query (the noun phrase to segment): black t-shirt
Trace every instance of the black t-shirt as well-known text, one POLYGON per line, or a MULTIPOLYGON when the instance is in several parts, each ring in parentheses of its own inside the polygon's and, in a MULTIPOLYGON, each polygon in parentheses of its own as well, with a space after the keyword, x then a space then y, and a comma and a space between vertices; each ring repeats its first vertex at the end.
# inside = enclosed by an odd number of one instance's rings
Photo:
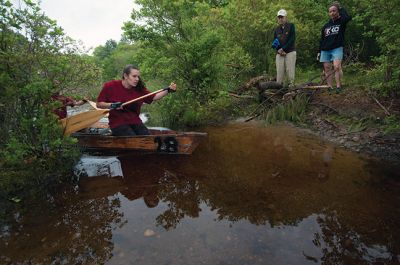
POLYGON ((346 28, 346 24, 353 18, 348 14, 344 8, 339 9, 340 17, 334 21, 331 19, 325 24, 321 31, 320 50, 325 51, 331 50, 340 47, 344 47, 344 36, 346 28))

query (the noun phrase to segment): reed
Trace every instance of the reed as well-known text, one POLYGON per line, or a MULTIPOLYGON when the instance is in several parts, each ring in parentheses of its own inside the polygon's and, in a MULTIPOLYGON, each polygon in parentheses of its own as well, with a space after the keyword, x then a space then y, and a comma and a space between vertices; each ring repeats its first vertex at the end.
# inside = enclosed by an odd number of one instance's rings
POLYGON ((262 119, 268 124, 273 124, 277 122, 284 121, 288 121, 296 123, 304 123, 306 116, 306 112, 308 104, 308 99, 305 95, 300 95, 291 100, 277 104, 271 108, 265 107, 262 113, 262 119))

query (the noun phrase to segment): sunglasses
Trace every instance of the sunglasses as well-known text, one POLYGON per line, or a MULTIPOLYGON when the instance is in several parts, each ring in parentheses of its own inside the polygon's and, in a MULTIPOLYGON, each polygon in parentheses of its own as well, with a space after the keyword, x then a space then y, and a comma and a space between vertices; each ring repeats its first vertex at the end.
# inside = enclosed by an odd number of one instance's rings
POLYGON ((284 18, 284 16, 278 16, 279 19, 284 18))

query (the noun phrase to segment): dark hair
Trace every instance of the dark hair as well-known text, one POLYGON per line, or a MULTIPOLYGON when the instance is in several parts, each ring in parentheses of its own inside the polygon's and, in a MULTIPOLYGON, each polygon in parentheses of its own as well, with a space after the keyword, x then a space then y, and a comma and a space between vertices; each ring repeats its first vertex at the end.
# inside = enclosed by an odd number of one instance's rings
POLYGON ((335 6, 337 9, 338 11, 340 9, 339 5, 337 3, 333 2, 333 3, 329 5, 328 10, 332 7, 335 6))
MULTIPOLYGON (((138 70, 139 72, 139 68, 138 67, 131 64, 124 66, 124 68, 122 74, 122 81, 125 77, 124 78, 125 74, 128 75, 130 74, 132 70, 138 70)), ((135 88, 136 90, 141 91, 145 88, 145 84, 142 80, 140 76, 139 77, 139 81, 136 87, 135 88)))

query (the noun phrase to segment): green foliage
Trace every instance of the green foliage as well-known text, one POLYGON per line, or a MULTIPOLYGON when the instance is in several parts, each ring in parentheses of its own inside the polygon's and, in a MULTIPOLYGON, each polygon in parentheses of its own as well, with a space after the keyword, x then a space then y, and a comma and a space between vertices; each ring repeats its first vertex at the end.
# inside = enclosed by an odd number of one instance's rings
POLYGON ((277 104, 273 108, 266 110, 263 115, 266 123, 271 124, 282 121, 290 121, 296 123, 301 123, 305 122, 307 105, 308 105, 308 97, 304 96, 298 96, 293 99, 286 102, 277 104))
POLYGON ((101 66, 103 70, 102 75, 102 82, 114 79, 120 79, 121 75, 122 69, 125 65, 135 63, 132 60, 132 54, 136 54, 136 50, 134 46, 128 45, 122 42, 118 44, 113 40, 108 40, 104 46, 100 46, 95 48, 93 55, 97 64, 101 66))
MULTIPOLYGON (((121 69, 125 64, 132 63, 139 66, 145 81, 156 81, 158 86, 163 86, 173 81, 177 82, 179 91, 173 98, 157 104, 162 111, 169 111, 168 118, 159 115, 156 120, 163 120, 164 125, 176 124, 185 125, 201 124, 209 119, 213 120, 226 109, 230 109, 229 98, 220 96, 220 92, 229 92, 255 76, 265 73, 272 77, 275 75, 275 52, 270 46, 277 23, 276 12, 283 7, 287 10, 289 22, 294 22, 296 29, 296 48, 298 52, 297 64, 298 68, 297 80, 306 81, 318 81, 323 66, 315 60, 319 44, 321 27, 329 20, 327 9, 331 0, 319 1, 313 0, 295 1, 267 0, 255 1, 250 0, 216 1, 167 1, 139 0, 140 10, 132 10, 132 19, 124 24, 124 41, 117 44, 111 40, 96 49, 94 56, 104 69, 103 81, 119 77, 121 69), (218 108, 218 103, 225 107, 218 108)), ((346 34, 345 81, 346 85, 377 89, 381 94, 399 93, 399 46, 400 32, 395 26, 399 18, 399 1, 393 0, 372 2, 365 0, 351 0, 341 3, 353 17, 352 21, 348 24, 346 34)), ((287 117, 283 110, 276 110, 276 118, 287 117)), ((150 110, 155 113, 154 106, 150 110)))
POLYGON ((8 1, 0 0, 0 128, 1 164, 3 171, 0 181, 2 191, 12 193, 37 185, 46 189, 48 184, 60 181, 62 176, 70 172, 72 165, 78 154, 72 139, 63 137, 61 129, 55 116, 52 111, 56 107, 57 103, 50 100, 52 94, 56 92, 73 93, 83 96, 87 89, 98 83, 101 70, 94 65, 93 58, 83 54, 83 50, 71 39, 64 35, 63 31, 55 22, 44 15, 36 3, 29 1, 23 1, 21 9, 17 9, 8 1), (16 172, 15 179, 5 177, 12 172, 16 172))
POLYGON ((111 40, 107 40, 104 46, 100 46, 96 47, 93 53, 94 57, 98 58, 100 62, 101 61, 105 59, 106 59, 111 56, 111 55, 117 47, 118 43, 114 40, 110 39, 111 40))
POLYGON ((336 115, 329 115, 327 118, 329 121, 347 127, 347 131, 350 133, 360 132, 368 128, 377 128, 381 129, 384 133, 388 134, 393 133, 400 133, 400 121, 398 117, 393 115, 383 117, 383 119, 375 116, 367 117, 361 119, 352 117, 347 117, 340 115, 334 114, 336 115))
POLYGON ((400 2, 396 0, 390 0, 386 1, 380 0, 372 2, 365 0, 354 0, 348 3, 355 17, 351 23, 357 31, 350 39, 355 42, 361 43, 364 48, 361 52, 360 56, 369 67, 366 72, 367 82, 371 84, 371 87, 376 89, 383 94, 387 95, 393 93, 399 94, 400 90, 400 30, 396 25, 400 18, 400 2))
POLYGON ((133 21, 126 23, 124 28, 126 39, 134 41, 137 52, 133 53, 132 61, 137 62, 141 69, 143 78, 161 80, 165 84, 175 81, 178 85, 180 91, 171 99, 161 102, 161 110, 168 110, 169 116, 162 119, 171 125, 182 124, 188 126, 203 123, 206 115, 202 115, 202 110, 207 110, 207 105, 215 101, 218 97, 219 90, 227 90, 229 84, 237 84, 237 78, 243 71, 242 67, 251 70, 250 59, 238 45, 233 45, 225 39, 223 24, 217 21, 221 14, 219 6, 227 6, 213 3, 207 3, 200 1, 146 1, 137 1, 141 6, 140 11, 134 11, 132 15, 133 21), (228 65, 237 70, 232 70, 225 65, 228 65), (146 20, 146 24, 139 23, 146 20))
POLYGON ((204 104, 197 102, 192 99, 193 95, 191 91, 184 90, 170 95, 162 100, 152 104, 144 106, 143 111, 149 114, 150 118, 148 122, 149 126, 164 126, 179 129, 202 126, 206 124, 222 122, 240 112, 230 98, 227 92, 221 91, 213 98, 204 104))
POLYGON ((391 115, 386 117, 385 116, 382 127, 386 133, 399 133, 400 131, 400 120, 398 117, 391 115))
POLYGON ((268 71, 272 65, 274 60, 272 56, 273 51, 269 48, 272 41, 275 23, 274 19, 270 20, 269 18, 274 18, 275 16, 274 5, 268 1, 256 1, 246 0, 244 1, 233 1, 226 7, 222 13, 221 23, 225 30, 224 35, 230 45, 234 44, 239 47, 248 55, 251 62, 251 69, 245 69, 250 75, 259 75, 266 71, 268 71))
POLYGON ((194 95, 192 91, 188 90, 184 90, 184 91, 177 93, 170 97, 164 100, 161 105, 159 110, 162 116, 161 124, 165 126, 170 126, 174 128, 181 128, 187 126, 189 127, 198 125, 204 123, 204 107, 197 101, 193 100, 194 95))
POLYGON ((348 129, 349 133, 354 133, 359 132, 365 130, 370 122, 370 120, 366 118, 364 118, 362 119, 353 121, 350 124, 348 129))
POLYGON ((139 26, 126 27, 126 35, 135 37, 146 42, 146 47, 154 50, 158 50, 154 59, 161 58, 161 67, 171 69, 163 74, 157 73, 158 79, 167 80, 172 78, 181 82, 183 87, 193 92, 193 97, 197 100, 206 102, 211 95, 212 90, 216 88, 220 79, 221 68, 223 61, 219 60, 219 52, 222 48, 221 37, 219 33, 219 29, 211 29, 209 24, 207 24, 208 12, 211 8, 203 3, 198 2, 166 1, 162 1, 157 4, 160 9, 164 9, 164 13, 160 14, 158 9, 153 9, 148 1, 139 1, 142 6, 140 18, 145 18, 152 21, 146 28, 139 26))

